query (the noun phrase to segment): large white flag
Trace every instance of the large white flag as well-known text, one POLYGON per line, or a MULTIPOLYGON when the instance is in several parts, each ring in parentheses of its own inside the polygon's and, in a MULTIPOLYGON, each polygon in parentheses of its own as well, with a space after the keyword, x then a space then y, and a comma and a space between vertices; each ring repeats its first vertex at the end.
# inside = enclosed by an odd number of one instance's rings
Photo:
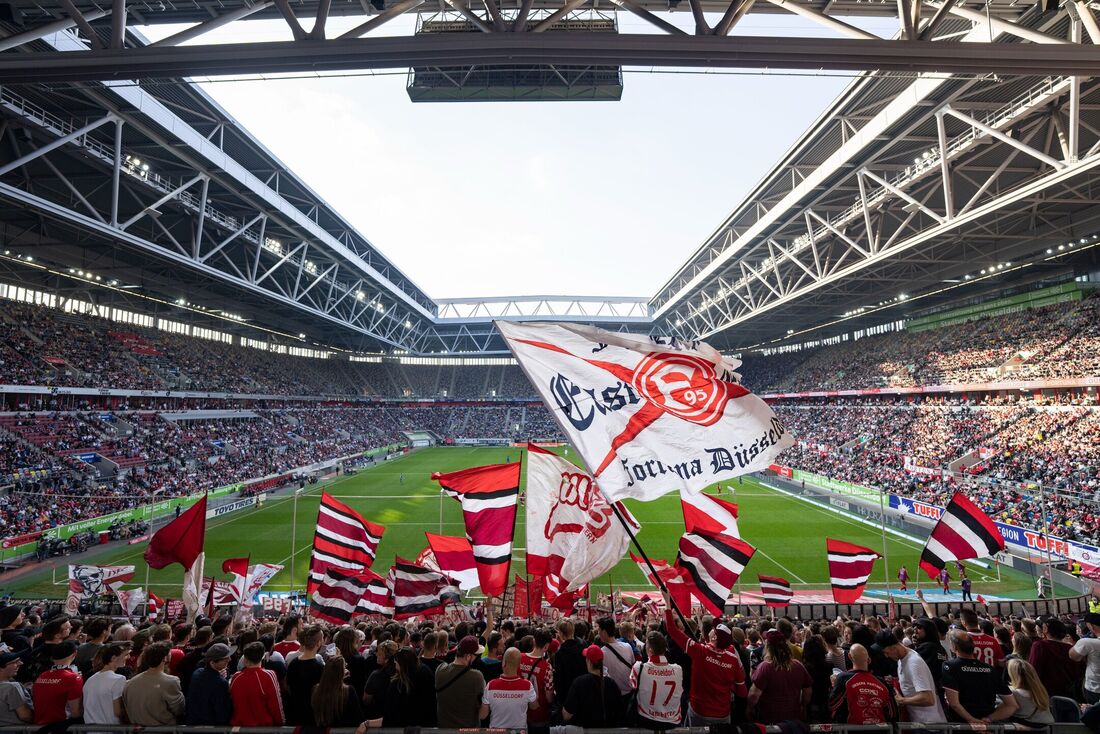
MULTIPOLYGON (((567 591, 576 590, 607 572, 623 558, 630 542, 629 537, 593 477, 565 459, 534 445, 529 445, 526 492, 526 552, 528 573, 538 576, 558 575, 563 580, 567 591)), ((640 527, 625 507, 620 504, 618 508, 635 533, 640 527)))
POLYGON ((673 491, 698 492, 711 484, 767 468, 777 454, 794 442, 768 405, 737 382, 739 361, 725 357, 705 343, 616 333, 582 325, 555 323, 514 323, 497 321, 496 325, 519 363, 570 440, 596 475, 605 498, 613 501, 631 497, 648 501, 673 491))
POLYGON ((262 563, 248 567, 248 583, 239 601, 242 608, 247 608, 251 607, 255 596, 267 582, 283 569, 283 565, 262 563))

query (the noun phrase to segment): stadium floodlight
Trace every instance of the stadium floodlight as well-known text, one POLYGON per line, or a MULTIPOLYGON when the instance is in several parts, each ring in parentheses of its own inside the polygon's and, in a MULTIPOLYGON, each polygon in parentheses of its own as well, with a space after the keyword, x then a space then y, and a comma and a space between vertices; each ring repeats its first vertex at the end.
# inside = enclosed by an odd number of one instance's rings
POLYGON ((299 333, 298 337, 300 340, 304 340, 306 337, 307 336, 303 333, 299 333))

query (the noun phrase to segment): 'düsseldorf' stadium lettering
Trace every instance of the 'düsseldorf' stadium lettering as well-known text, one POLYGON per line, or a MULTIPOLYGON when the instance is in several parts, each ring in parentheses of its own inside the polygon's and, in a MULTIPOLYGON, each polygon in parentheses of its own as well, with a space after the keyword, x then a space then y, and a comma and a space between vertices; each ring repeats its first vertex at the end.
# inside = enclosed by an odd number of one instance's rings
MULTIPOLYGON (((739 444, 735 447, 729 448, 722 447, 704 449, 709 455, 713 474, 745 468, 762 452, 780 440, 784 434, 784 430, 778 419, 773 417, 768 431, 749 444, 739 444)), ((703 473, 702 463, 700 459, 668 464, 656 459, 651 459, 633 463, 626 459, 620 459, 621 464, 628 477, 627 487, 666 474, 674 474, 684 481, 703 473)))
POLYGON ((556 404, 575 429, 583 432, 590 426, 597 412, 601 415, 620 410, 625 407, 639 403, 641 399, 630 384, 619 381, 612 385, 601 390, 594 388, 582 388, 565 376, 559 373, 550 380, 549 386, 556 404))

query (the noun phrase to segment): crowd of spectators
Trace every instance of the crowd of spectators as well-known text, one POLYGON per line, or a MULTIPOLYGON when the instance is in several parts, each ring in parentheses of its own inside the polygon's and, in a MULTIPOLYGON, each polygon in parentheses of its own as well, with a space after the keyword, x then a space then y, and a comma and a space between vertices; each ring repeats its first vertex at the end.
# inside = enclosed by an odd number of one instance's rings
POLYGON ((903 330, 843 342, 839 344, 770 355, 751 354, 743 356, 742 382, 756 392, 787 392, 985 383, 1001 381, 1100 376, 1100 295, 1081 300, 981 318, 918 331, 903 330))
POLYGON ((1100 410, 1092 407, 1015 399, 989 398, 979 403, 941 399, 921 402, 865 403, 838 401, 776 405, 776 412, 795 436, 796 445, 782 454, 779 462, 794 468, 943 506, 955 490, 962 489, 993 517, 1041 531, 1048 522, 1053 535, 1095 544, 1100 543, 1100 522, 1096 512, 1100 498, 1100 410), (1040 506, 1040 483, 1047 508, 1045 516, 1040 506))
POLYGON ((441 442, 458 439, 523 440, 532 437, 558 439, 559 432, 542 406, 478 407, 416 407, 340 404, 304 408, 299 403, 270 410, 225 411, 223 416, 181 420, 181 414, 149 411, 16 413, 0 416, 0 473, 15 483, 11 490, 0 496, 0 536, 14 536, 127 509, 161 499, 195 493, 243 481, 281 474, 318 462, 360 454, 372 448, 401 443, 407 432, 430 431, 441 442))
POLYGON ((660 731, 679 726, 837 724, 886 724, 904 720, 926 725, 1012 723, 1039 726, 1081 719, 1094 728, 1100 689, 1100 613, 1077 620, 1058 616, 989 618, 968 607, 939 615, 925 604, 923 616, 810 619, 698 615, 682 621, 669 610, 636 607, 594 620, 573 614, 552 622, 510 617, 499 620, 482 608, 457 623, 438 616, 396 622, 379 619, 337 626, 292 613, 273 619, 198 616, 193 623, 152 619, 138 624, 101 617, 39 616, 38 608, 0 607, 0 631, 6 649, 0 654, 0 726, 61 727, 75 722, 103 726, 303 727, 497 729, 542 731, 563 724, 584 728, 630 727, 660 731))

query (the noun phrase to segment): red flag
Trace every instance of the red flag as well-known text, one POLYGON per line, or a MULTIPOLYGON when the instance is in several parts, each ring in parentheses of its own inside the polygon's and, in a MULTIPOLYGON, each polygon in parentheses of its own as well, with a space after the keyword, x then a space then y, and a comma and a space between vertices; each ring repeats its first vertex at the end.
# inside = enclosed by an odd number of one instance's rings
POLYGON ((151 591, 147 589, 147 596, 148 616, 151 618, 156 617, 160 608, 164 605, 164 601, 151 591))
POLYGON ((707 534, 719 534, 734 537, 740 537, 737 521, 738 515, 738 507, 735 503, 702 493, 696 494, 681 492, 681 502, 686 532, 690 533, 699 532, 707 534))
POLYGON ((461 590, 469 590, 478 586, 480 582, 476 563, 472 546, 466 538, 454 536, 446 536, 425 532, 426 537, 437 567, 457 582, 461 590))
POLYGON ((186 569, 190 569, 203 549, 206 519, 207 499, 205 494, 199 501, 152 536, 144 554, 145 561, 151 568, 162 569, 173 563, 179 563, 186 569))
POLYGON ((529 583, 516 574, 515 579, 513 612, 513 616, 520 617, 525 617, 530 615, 529 597, 530 589, 529 583))
POLYGON ((244 557, 240 558, 235 558, 227 559, 223 562, 222 567, 223 573, 232 574, 236 576, 244 577, 248 575, 248 569, 249 557, 244 557))

